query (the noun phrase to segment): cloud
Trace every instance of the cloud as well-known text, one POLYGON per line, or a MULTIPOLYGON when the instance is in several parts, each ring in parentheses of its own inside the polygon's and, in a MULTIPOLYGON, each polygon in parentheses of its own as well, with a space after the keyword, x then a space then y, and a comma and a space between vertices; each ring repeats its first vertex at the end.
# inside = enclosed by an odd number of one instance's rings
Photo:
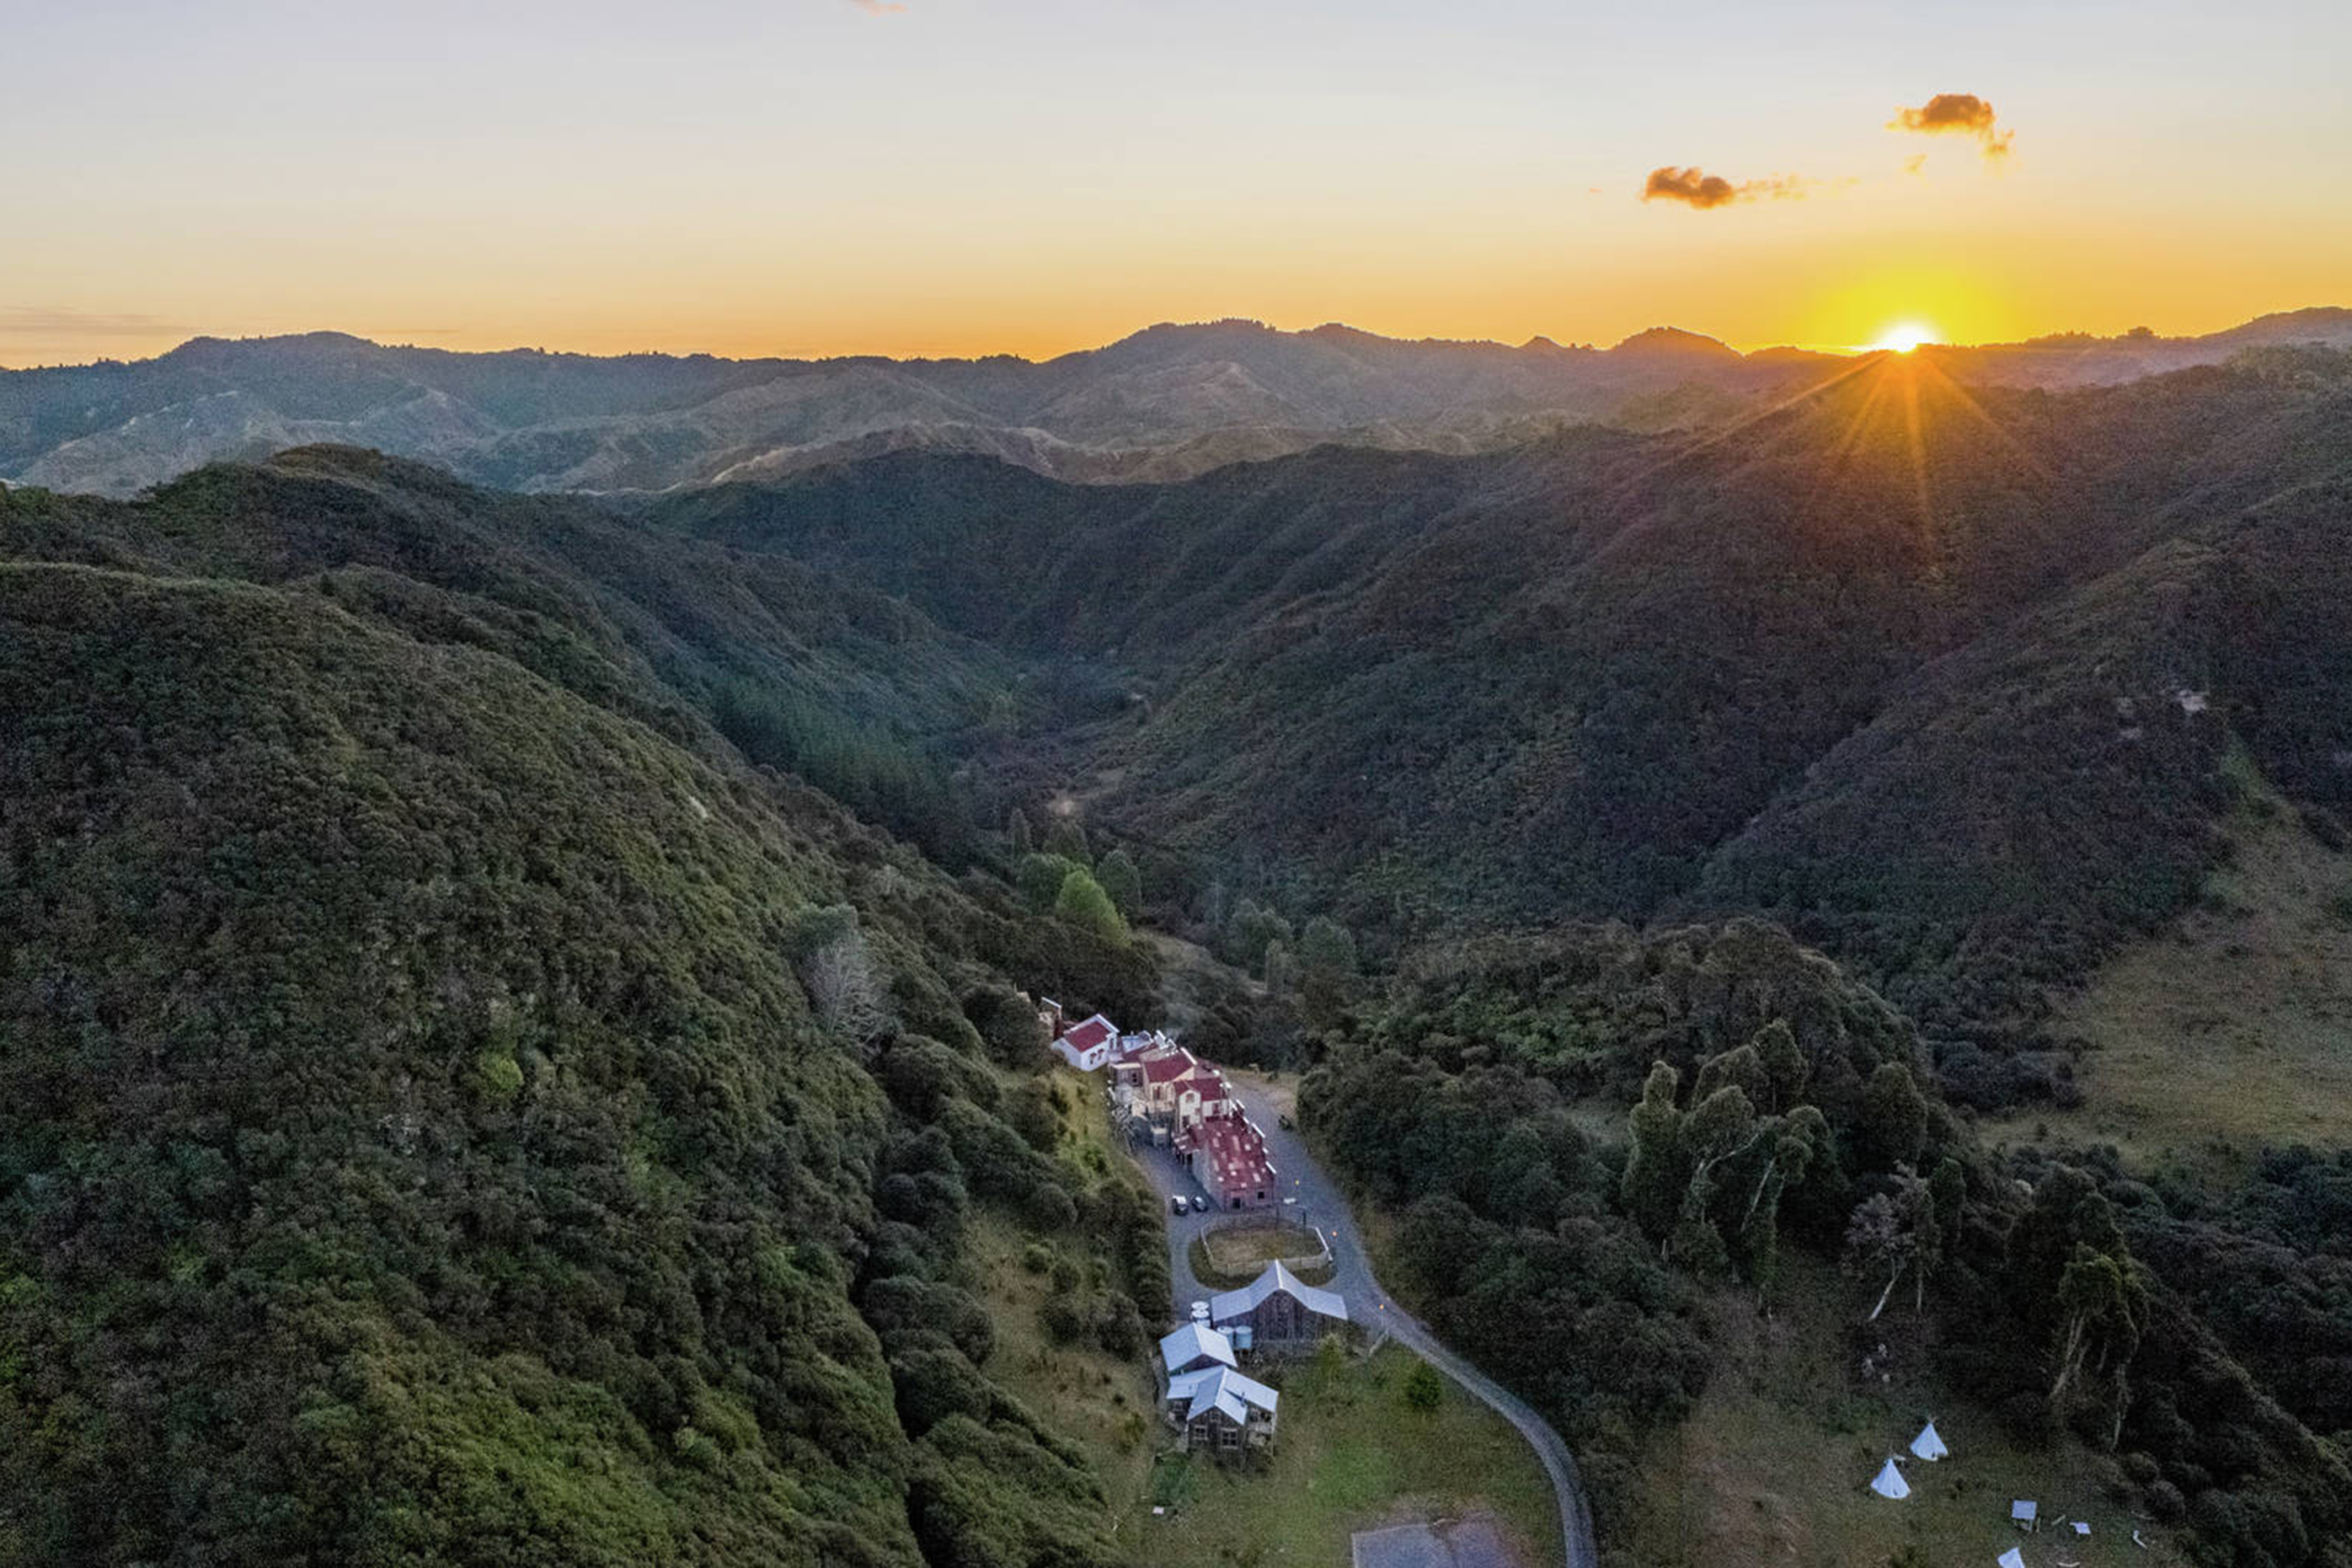
POLYGON ((92 312, 69 308, 0 306, 0 337, 106 336, 142 337, 184 330, 162 319, 146 314, 92 312))
POLYGON ((904 14, 909 7, 896 0, 850 0, 851 4, 865 14, 877 17, 904 14))
POLYGON ((1765 197, 1775 199, 1802 199, 1817 182, 1795 175, 1780 175, 1736 184, 1719 175, 1707 175, 1696 166, 1678 168, 1669 164, 1651 171, 1642 191, 1643 201, 1669 200, 1703 209, 1765 197))
POLYGON ((1905 161, 1904 171, 1907 175, 1922 175, 1928 155, 1923 152, 1912 155, 1905 161))
POLYGON ((1887 129, 1913 133, 1972 135, 1977 139, 1985 158, 1998 158, 2007 154, 2015 132, 1996 126, 1995 110, 1989 101, 1972 94, 1937 94, 1920 107, 1899 107, 1896 118, 1887 123, 1887 129))

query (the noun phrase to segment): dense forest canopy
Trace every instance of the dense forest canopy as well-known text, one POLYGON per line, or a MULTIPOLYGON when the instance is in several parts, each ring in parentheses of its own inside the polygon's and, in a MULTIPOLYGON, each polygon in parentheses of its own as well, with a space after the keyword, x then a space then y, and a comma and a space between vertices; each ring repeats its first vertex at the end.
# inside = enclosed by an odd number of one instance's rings
MULTIPOLYGON (((65 1562, 1082 1563, 1106 1561, 1103 1502, 1089 1462, 988 1380, 989 1337, 958 1243, 976 1203, 1103 1268, 1106 1334, 1166 1311, 1167 1280, 1151 1205, 1128 1179, 1071 1163, 1033 1134, 1044 1041, 1014 983, 1149 993, 1140 955, 966 888, 818 793, 737 760, 701 715, 690 678, 707 659, 792 660, 796 607, 829 620, 806 658, 860 654, 854 592, 792 598, 793 575, 764 564, 697 594, 772 636, 684 637, 646 608, 563 565, 562 514, 502 512, 366 459, 311 455, 267 470, 203 474, 133 509, 0 496, 0 1560, 65 1562)), ((894 649, 885 642, 865 680, 888 694, 894 649)))

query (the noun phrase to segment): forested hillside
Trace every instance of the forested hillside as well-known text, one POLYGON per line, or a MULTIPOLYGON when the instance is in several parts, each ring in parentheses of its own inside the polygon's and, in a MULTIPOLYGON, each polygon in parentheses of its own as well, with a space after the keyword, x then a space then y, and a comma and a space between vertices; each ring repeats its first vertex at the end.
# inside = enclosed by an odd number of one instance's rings
MULTIPOLYGON (((2346 1563, 2352 1481, 2340 1443, 2348 1419, 2340 1219, 2347 1198, 2344 1162, 2302 1150, 2276 1153, 2236 1191, 2172 1174, 2149 1186, 2102 1152, 1989 1151, 1926 1088, 1921 1041, 1894 1009, 1772 926, 1749 920, 1643 933, 1588 927, 1420 953, 1338 1029, 1301 1090, 1301 1112, 1348 1171, 1397 1216, 1393 1255, 1441 1332, 1543 1407, 1577 1447, 1607 1540, 1622 1540, 1642 1495, 1651 1433, 1685 1418, 1718 1366, 1699 1304, 1712 1292, 1773 1305, 1792 1260, 1844 1271, 1845 1292, 1826 1313, 1838 1342, 1811 1348, 1841 1388, 1876 1385, 1872 1367, 1910 1363, 1951 1401, 1995 1414, 2007 1438, 2045 1455, 2061 1438, 2090 1450, 2105 1503, 2188 1533, 2196 1562, 2284 1568, 2346 1563)), ((1742 1513, 1767 1506, 1759 1482, 1733 1478, 1742 1513)), ((1792 1441, 1813 1427, 1810 1411, 1776 1411, 1792 1441)))
POLYGON ((872 603, 774 565, 695 561, 695 614, 662 602, 662 567, 579 515, 501 506, 360 457, 310 453, 261 471, 213 471, 129 509, 0 492, 0 1562, 1083 1564, 1109 1560, 1102 1495, 1089 1461, 989 1381, 989 1319, 969 1292, 959 1235, 979 1203, 1092 1262, 1102 1332, 1130 1345, 1167 1309, 1164 1252, 1141 1190, 1058 1155, 1041 1098, 1042 1038, 1014 984, 1147 997, 1148 961, 939 871, 799 783, 746 766, 702 716, 697 680, 745 659, 773 678, 852 650, 894 713, 944 721, 958 699, 925 660, 988 680, 989 661, 872 603))
POLYGON ((2182 906, 2216 857, 2241 750, 2314 810, 2334 810, 2345 775, 2333 758, 2352 710, 2342 621, 2317 609, 2342 592, 2352 359, 2322 351, 2273 352, 2118 388, 2061 395, 1963 388, 1928 354, 1865 362, 1818 393, 1708 439, 1584 431, 1490 458, 1444 458, 1328 450, 1171 486, 1076 489, 978 461, 897 458, 769 487, 718 487, 655 508, 649 524, 747 549, 781 551, 881 586, 957 630, 1037 656, 1106 660, 1133 671, 1144 705, 1064 781, 1095 815, 1185 850, 1245 887, 1395 941, 1561 918, 1770 912, 1823 943, 1925 1023, 1953 1079, 1981 1103, 2063 1092, 2041 1050, 2043 990, 2182 906))

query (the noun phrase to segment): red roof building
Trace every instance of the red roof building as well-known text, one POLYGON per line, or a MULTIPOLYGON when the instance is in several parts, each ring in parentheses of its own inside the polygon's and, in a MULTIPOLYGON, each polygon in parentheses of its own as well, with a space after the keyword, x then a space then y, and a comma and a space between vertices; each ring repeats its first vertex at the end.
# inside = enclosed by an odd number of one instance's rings
POLYGON ((1101 1066, 1109 1059, 1118 1036, 1117 1027, 1099 1013, 1069 1029, 1053 1043, 1053 1049, 1075 1068, 1090 1072, 1101 1066))
POLYGON ((1203 1118, 1180 1134, 1180 1147, 1188 1154, 1193 1173, 1220 1209, 1236 1210, 1269 1206, 1276 1201, 1276 1172, 1268 1156, 1261 1132, 1236 1109, 1203 1118))

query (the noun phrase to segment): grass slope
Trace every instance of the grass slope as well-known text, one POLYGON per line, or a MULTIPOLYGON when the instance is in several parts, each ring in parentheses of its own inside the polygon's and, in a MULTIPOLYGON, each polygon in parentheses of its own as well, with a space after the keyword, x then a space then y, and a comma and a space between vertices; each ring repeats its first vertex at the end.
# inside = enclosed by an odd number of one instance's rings
POLYGON ((2233 818, 2232 856, 2211 875, 2197 904, 2165 931, 2105 964, 2055 1014, 2052 1032, 2081 1041, 2087 1052, 2075 1076, 2086 1100, 2080 1109, 2007 1117, 1986 1126, 1995 1140, 2116 1145, 2137 1166, 2178 1162, 2239 1166, 2245 1154, 2265 1144, 2341 1144, 2352 1126, 2352 856, 2322 843, 2293 811, 2265 793, 2233 818))
POLYGON ((1918 1568, 1981 1568, 2010 1545, 2021 1545, 2037 1566, 2063 1559, 2088 1568, 2177 1568, 2188 1561, 2160 1529, 2107 1497, 2103 1481, 2113 1465, 2070 1443, 2030 1450, 2015 1445, 1991 1413, 1954 1394, 1905 1352, 1909 1319, 1899 1313, 1860 1340, 1896 1346, 1890 1381, 1860 1375, 1852 1292, 1819 1265, 1797 1263, 1775 1284, 1769 1315, 1747 1292, 1719 1294, 1707 1306, 1717 1371, 1689 1420, 1652 1440, 1642 1464, 1643 1491, 1621 1560, 1647 1568, 1710 1568, 1724 1563, 1787 1564, 1791 1568, 1876 1568, 1907 1547, 1919 1551, 1918 1568), (1930 1415, 1953 1454, 1939 1463, 1907 1462, 1910 1497, 1890 1502, 1867 1490, 1887 1456, 1900 1454, 1930 1415), (2033 1497, 2052 1522, 2063 1515, 2094 1523, 2088 1540, 2046 1531, 2028 1541, 2007 1521, 2012 1497, 2033 1497), (2136 1527, 2154 1550, 2138 1550, 2129 1537, 2136 1527))

